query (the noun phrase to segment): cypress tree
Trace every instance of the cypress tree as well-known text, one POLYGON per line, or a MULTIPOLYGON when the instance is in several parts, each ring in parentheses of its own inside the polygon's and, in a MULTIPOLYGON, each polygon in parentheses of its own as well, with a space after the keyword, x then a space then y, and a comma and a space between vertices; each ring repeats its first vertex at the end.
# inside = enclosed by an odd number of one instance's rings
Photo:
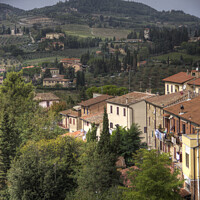
POLYGON ((108 125, 109 125, 107 111, 106 113, 106 108, 104 108, 103 126, 103 130, 100 137, 100 141, 98 143, 97 150, 99 154, 103 154, 110 153, 111 149, 110 136, 108 125))
POLYGON ((116 127, 116 131, 114 135, 113 134, 112 147, 112 152, 116 154, 116 156, 119 156, 120 154, 120 150, 121 140, 120 129, 118 125, 116 127))
POLYGON ((2 119, 0 125, 0 199, 8 199, 6 198, 7 190, 7 183, 6 185, 7 179, 7 172, 10 168, 11 162, 15 155, 16 151, 17 140, 17 136, 16 132, 13 127, 14 121, 10 119, 10 117, 7 111, 4 110, 3 113, 2 119))
POLYGON ((86 136, 87 136, 87 142, 95 142, 97 139, 96 133, 97 131, 97 126, 96 128, 95 123, 93 123, 92 126, 91 130, 89 130, 86 136))

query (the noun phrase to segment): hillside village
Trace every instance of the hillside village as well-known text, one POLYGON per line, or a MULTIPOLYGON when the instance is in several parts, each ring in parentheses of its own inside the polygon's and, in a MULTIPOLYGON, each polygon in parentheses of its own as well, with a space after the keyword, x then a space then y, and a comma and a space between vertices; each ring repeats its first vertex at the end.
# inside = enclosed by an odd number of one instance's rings
MULTIPOLYGON (((97 129, 97 138, 100 139, 103 128, 103 116, 104 108, 106 108, 109 124, 109 133, 112 135, 113 130, 118 126, 124 127, 129 129, 133 123, 138 124, 142 132, 140 136, 142 142, 146 143, 148 149, 155 149, 162 153, 170 153, 173 164, 172 168, 178 168, 181 173, 181 179, 184 180, 183 188, 185 188, 182 192, 184 193, 185 197, 196 195, 198 190, 196 182, 198 171, 194 176, 195 164, 199 162, 195 156, 195 160, 191 159, 197 150, 197 134, 199 134, 199 128, 200 124, 199 117, 200 100, 199 91, 199 70, 197 69, 190 72, 180 72, 164 79, 165 85, 165 95, 159 95, 134 91, 121 96, 112 96, 101 94, 93 94, 93 98, 83 101, 69 110, 64 110, 60 112, 61 120, 58 125, 69 132, 65 134, 86 141, 88 131, 95 125, 97 129)), ((39 101, 41 106, 48 109, 54 102, 58 102, 60 99, 50 93, 38 93, 34 99, 39 101)))
POLYGON ((0 3, 0 200, 28 200, 32 199, 41 200, 115 200, 200 200, 200 193, 199 144, 200 116, 200 18, 180 11, 158 11, 140 2, 117 0, 72 0, 63 2, 59 1, 56 5, 30 10, 24 10, 0 3))

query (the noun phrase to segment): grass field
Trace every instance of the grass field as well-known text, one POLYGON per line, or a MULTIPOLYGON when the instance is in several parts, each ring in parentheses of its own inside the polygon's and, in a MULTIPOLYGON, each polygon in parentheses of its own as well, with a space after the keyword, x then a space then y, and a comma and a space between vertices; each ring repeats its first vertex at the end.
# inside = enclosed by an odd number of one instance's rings
POLYGON ((193 61, 195 61, 200 60, 200 57, 198 56, 189 55, 184 53, 178 52, 172 52, 170 53, 158 56, 153 57, 153 58, 161 61, 162 60, 167 60, 169 56, 169 59, 176 60, 180 60, 181 54, 183 58, 186 59, 193 59, 193 61))
POLYGON ((35 57, 37 57, 37 55, 35 56, 33 55, 33 59, 25 59, 23 63, 25 65, 38 65, 42 63, 43 62, 54 62, 57 57, 58 61, 63 58, 73 57, 77 57, 80 58, 82 54, 86 53, 89 49, 90 52, 94 52, 98 49, 96 48, 82 48, 78 49, 67 49, 61 52, 55 52, 47 53, 43 55, 41 53, 37 52, 34 54, 40 54, 41 57, 38 56, 38 58, 34 58, 35 57))
POLYGON ((50 57, 35 59, 29 60, 25 60, 23 63, 23 65, 39 65, 44 62, 54 62, 56 58, 59 60, 65 57, 61 57, 57 56, 58 57, 54 56, 56 57, 50 57))
POLYGON ((117 38, 126 38, 128 33, 131 31, 126 29, 108 28, 90 28, 90 27, 86 25, 70 24, 69 24, 62 27, 66 34, 82 37, 94 37, 109 38, 113 38, 114 36, 117 38))

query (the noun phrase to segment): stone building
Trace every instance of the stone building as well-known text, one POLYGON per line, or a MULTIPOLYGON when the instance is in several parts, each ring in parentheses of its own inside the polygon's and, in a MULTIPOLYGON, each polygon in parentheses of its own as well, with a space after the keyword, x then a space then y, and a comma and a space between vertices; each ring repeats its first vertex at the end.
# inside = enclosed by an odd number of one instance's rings
POLYGON ((147 142, 147 132, 146 121, 147 123, 146 116, 146 104, 145 99, 147 99, 154 96, 153 94, 147 93, 136 92, 132 92, 122 96, 107 100, 107 110, 109 122, 109 128, 111 132, 116 128, 116 124, 123 127, 130 128, 133 123, 138 124, 142 132, 141 139, 142 137, 142 142, 147 142))

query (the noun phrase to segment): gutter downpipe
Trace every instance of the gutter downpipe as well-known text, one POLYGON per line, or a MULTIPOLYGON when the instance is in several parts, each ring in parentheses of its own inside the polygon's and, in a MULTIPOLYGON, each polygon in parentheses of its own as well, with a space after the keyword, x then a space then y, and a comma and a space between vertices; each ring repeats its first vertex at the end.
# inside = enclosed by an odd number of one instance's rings
POLYGON ((199 200, 199 131, 200 127, 195 128, 197 129, 197 177, 198 191, 198 200, 199 200))

